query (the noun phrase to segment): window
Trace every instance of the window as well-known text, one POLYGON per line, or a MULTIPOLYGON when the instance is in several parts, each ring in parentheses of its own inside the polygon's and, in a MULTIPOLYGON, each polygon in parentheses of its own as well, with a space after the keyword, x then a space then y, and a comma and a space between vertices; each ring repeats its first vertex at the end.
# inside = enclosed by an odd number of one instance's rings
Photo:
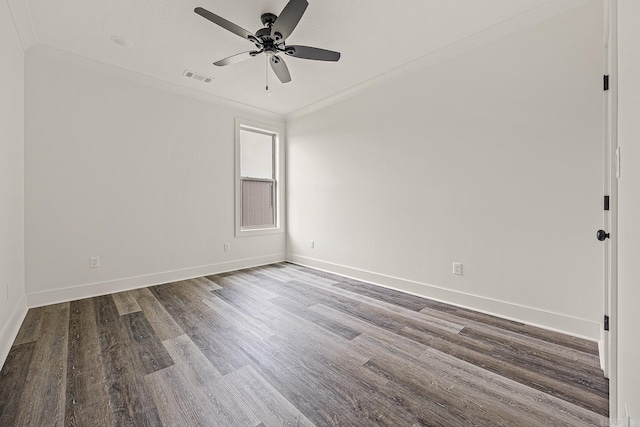
POLYGON ((279 158, 280 130, 242 120, 236 120, 236 235, 261 234, 280 232, 280 206, 281 194, 279 174, 280 164, 279 158))

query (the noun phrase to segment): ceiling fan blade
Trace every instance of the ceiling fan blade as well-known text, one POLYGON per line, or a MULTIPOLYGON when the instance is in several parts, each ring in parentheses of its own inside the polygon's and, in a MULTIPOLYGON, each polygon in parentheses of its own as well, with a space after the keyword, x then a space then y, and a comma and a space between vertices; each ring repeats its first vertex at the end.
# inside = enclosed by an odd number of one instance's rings
POLYGON ((219 66, 224 66, 244 61, 251 58, 256 55, 251 55, 251 52, 247 51, 249 52, 243 52, 226 58, 213 63, 214 65, 219 66))
POLYGON ((307 0, 290 0, 274 23, 271 33, 271 37, 277 42, 286 39, 293 31, 302 17, 308 5, 307 0))
POLYGON ((325 61, 338 61, 341 56, 340 52, 337 52, 319 48, 304 46, 295 45, 291 45, 286 47, 285 53, 290 56, 305 59, 325 61))
POLYGON ((201 7, 194 8, 194 12, 214 23, 243 38, 249 40, 254 37, 252 33, 225 19, 201 7))
POLYGON ((272 56, 270 61, 272 69, 278 78, 282 83, 287 83, 291 81, 291 77, 287 66, 283 59, 277 56, 272 56))

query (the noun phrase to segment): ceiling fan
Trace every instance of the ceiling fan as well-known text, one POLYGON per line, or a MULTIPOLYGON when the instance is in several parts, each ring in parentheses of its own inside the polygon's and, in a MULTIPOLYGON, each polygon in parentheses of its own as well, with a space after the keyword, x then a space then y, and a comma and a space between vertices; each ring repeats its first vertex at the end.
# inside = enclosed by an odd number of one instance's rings
POLYGON ((215 62, 215 66, 224 66, 239 62, 256 56, 264 52, 273 70, 281 83, 287 83, 292 80, 287 66, 280 54, 288 55, 296 58, 325 61, 338 61, 341 53, 319 48, 296 45, 287 45, 285 41, 296 27, 303 15, 308 5, 307 0, 290 0, 279 16, 269 13, 261 14, 261 21, 265 27, 260 29, 254 34, 223 18, 201 7, 194 8, 196 13, 223 28, 237 35, 254 43, 257 50, 243 52, 215 62))

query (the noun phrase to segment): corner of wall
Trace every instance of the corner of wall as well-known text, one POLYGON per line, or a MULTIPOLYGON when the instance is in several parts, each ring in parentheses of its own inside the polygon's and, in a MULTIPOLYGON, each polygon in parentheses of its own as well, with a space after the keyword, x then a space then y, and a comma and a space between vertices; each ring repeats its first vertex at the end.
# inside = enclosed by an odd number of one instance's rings
POLYGON ((29 6, 27 0, 6 0, 23 48, 25 52, 31 47, 37 44, 37 39, 29 6))
POLYGON ((21 325, 28 311, 26 295, 23 295, 16 305, 8 321, 0 332, 0 370, 5 362, 14 341, 19 331, 21 325))

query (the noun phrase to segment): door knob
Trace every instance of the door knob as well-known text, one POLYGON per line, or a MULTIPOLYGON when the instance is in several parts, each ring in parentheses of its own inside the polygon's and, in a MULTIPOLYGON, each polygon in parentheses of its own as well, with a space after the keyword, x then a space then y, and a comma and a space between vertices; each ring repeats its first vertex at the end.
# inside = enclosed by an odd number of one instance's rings
POLYGON ((610 233, 607 233, 603 230, 598 230, 597 233, 597 238, 599 241, 603 241, 610 237, 610 233))

